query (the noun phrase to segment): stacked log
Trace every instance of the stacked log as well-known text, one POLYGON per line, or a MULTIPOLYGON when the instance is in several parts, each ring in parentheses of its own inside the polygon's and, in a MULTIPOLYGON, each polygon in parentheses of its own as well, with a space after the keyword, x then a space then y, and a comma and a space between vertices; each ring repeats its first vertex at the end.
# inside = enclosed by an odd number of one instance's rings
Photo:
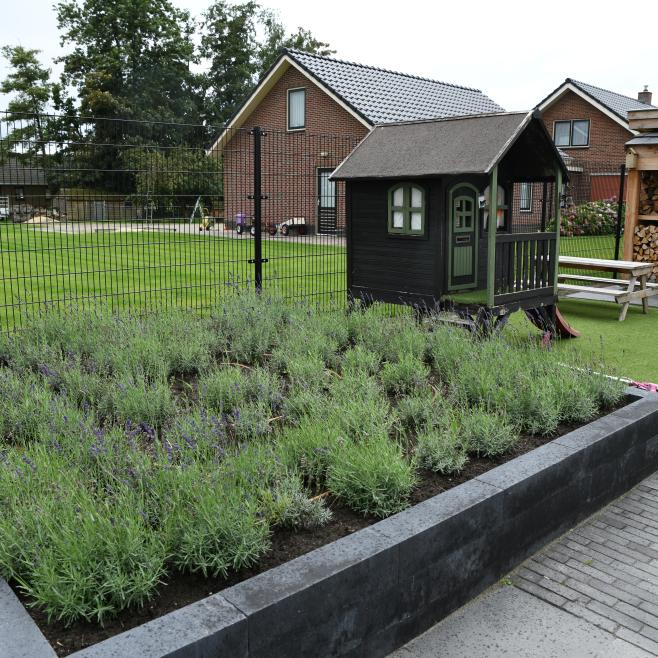
POLYGON ((658 215, 658 171, 647 171, 642 173, 642 182, 640 188, 639 215, 658 215))
POLYGON ((633 239, 633 261, 651 262, 654 263, 653 272, 653 277, 658 279, 658 225, 654 224, 643 223, 635 228, 633 239))

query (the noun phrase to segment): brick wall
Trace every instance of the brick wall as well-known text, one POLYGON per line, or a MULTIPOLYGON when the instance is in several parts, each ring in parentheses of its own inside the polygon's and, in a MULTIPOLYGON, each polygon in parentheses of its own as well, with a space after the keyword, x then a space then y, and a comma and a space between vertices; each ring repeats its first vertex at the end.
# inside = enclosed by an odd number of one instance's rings
MULTIPOLYGON (((224 180, 225 218, 230 227, 237 213, 253 214, 253 203, 246 198, 253 186, 253 143, 249 131, 256 125, 268 131, 262 142, 262 190, 269 198, 263 202, 263 221, 269 224, 278 223, 292 217, 304 217, 311 231, 317 227, 317 188, 318 168, 335 168, 350 152, 357 142, 367 134, 368 129, 295 68, 290 67, 227 143, 224 150, 224 180), (306 88, 306 102, 305 131, 287 132, 287 90, 300 87, 306 88)), ((337 223, 340 231, 345 225, 344 183, 337 183, 337 223)))
POLYGON ((624 161, 625 155, 624 143, 631 138, 632 133, 624 128, 576 94, 568 90, 561 98, 543 112, 543 119, 549 133, 553 137, 554 122, 562 120, 590 119, 589 147, 559 147, 563 151, 571 156, 576 160, 586 163, 613 163, 620 164, 624 161))

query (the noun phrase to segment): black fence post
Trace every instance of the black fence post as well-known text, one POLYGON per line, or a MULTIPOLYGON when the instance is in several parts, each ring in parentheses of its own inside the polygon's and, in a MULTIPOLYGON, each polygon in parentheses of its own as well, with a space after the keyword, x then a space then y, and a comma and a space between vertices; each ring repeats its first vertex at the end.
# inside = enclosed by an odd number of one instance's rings
POLYGON ((265 261, 262 257, 262 200, 267 197, 262 196, 262 169, 261 142, 262 138, 265 134, 258 125, 252 129, 253 141, 253 195, 250 195, 254 202, 254 258, 248 261, 254 264, 255 278, 255 287, 258 292, 262 291, 262 265, 265 261))
MULTIPOLYGON (((625 164, 620 164, 620 180, 618 200, 616 231, 615 238, 615 244, 614 259, 619 260, 619 254, 621 241, 621 237, 623 214, 624 202, 625 182, 626 168, 625 164)), ((632 239, 632 236, 627 236, 627 238, 632 239)))

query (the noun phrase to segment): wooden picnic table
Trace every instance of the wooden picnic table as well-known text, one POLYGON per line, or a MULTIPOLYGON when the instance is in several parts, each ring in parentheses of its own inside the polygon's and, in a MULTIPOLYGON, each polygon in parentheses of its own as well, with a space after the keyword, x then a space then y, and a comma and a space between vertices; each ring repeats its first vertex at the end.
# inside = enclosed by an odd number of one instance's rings
POLYGON ((631 301, 642 300, 643 313, 648 313, 648 298, 658 294, 658 283, 650 283, 648 279, 652 272, 653 263, 587 258, 568 256, 559 256, 559 266, 589 271, 600 271, 623 275, 628 278, 615 279, 617 278, 585 275, 558 274, 558 296, 562 297, 578 293, 593 293, 611 296, 616 303, 623 304, 618 321, 624 321, 631 301), (575 281, 579 283, 566 283, 566 281, 575 281))

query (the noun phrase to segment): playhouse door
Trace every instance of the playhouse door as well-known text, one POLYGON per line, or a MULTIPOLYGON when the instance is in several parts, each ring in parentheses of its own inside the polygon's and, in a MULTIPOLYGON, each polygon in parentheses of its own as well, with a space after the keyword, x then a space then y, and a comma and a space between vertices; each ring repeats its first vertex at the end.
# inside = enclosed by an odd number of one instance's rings
POLYGON ((318 170, 318 182, 317 186, 318 194, 318 198, 317 202, 318 208, 318 233, 325 234, 335 234, 337 229, 337 198, 336 183, 328 178, 333 173, 333 169, 327 168, 322 168, 318 170))
POLYGON ((452 188, 449 195, 449 289, 454 290, 472 288, 477 285, 477 205, 478 193, 475 187, 468 184, 460 184, 452 188))

